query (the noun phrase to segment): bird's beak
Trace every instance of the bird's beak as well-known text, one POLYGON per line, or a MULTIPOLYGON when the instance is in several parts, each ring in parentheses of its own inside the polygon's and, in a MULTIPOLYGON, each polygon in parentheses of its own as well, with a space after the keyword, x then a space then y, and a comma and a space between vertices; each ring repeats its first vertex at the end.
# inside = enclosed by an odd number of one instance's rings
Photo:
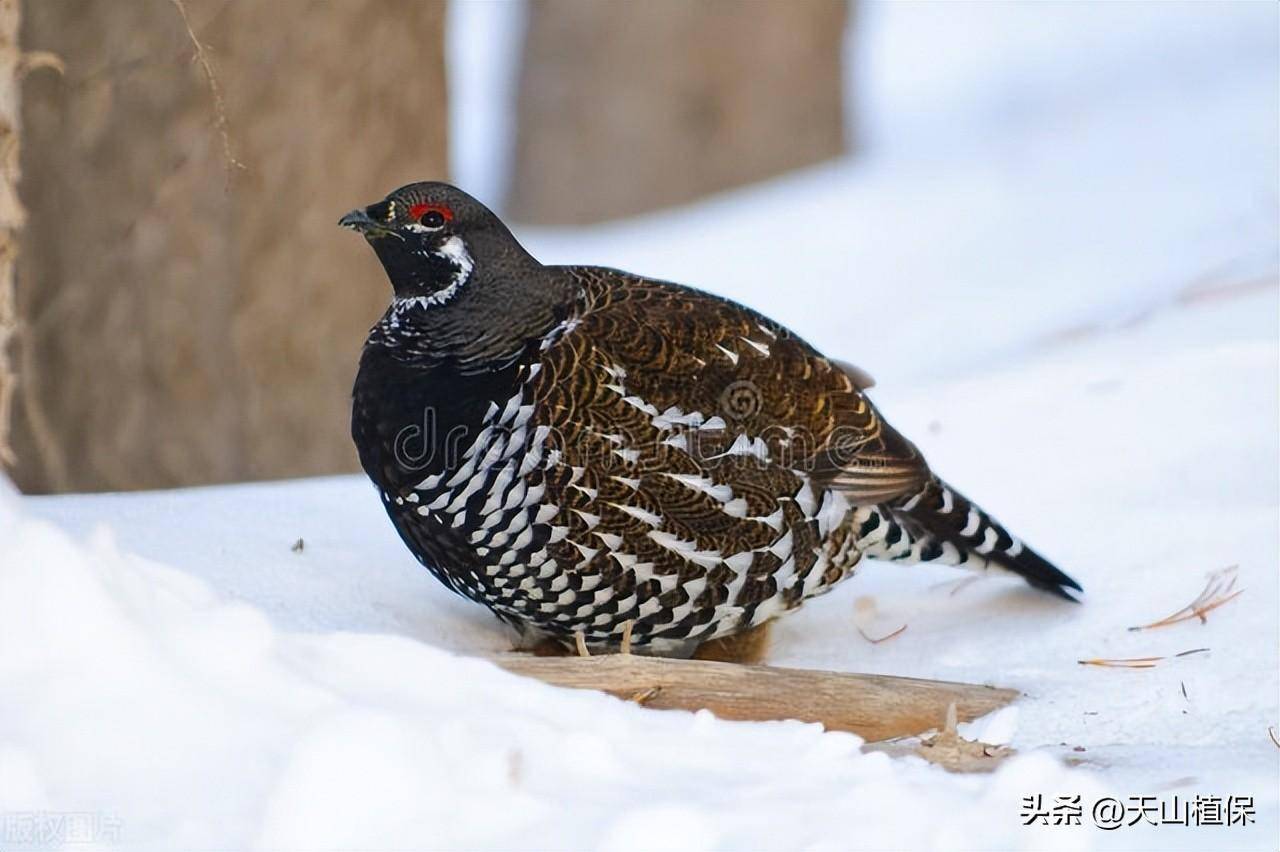
POLYGON ((357 208, 342 216, 338 223, 341 226, 361 233, 369 237, 394 233, 383 223, 378 222, 370 217, 363 208, 357 208))

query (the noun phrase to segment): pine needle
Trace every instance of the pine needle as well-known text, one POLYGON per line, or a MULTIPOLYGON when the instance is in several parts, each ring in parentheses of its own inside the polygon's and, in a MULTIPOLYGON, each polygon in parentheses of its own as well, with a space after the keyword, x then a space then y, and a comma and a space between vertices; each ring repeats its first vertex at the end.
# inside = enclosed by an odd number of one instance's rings
POLYGON ((901 627, 879 638, 872 638, 860 627, 856 628, 860 635, 866 640, 872 644, 879 644, 887 641, 901 634, 906 630, 908 625, 904 623, 901 627))
POLYGON ((1238 566, 1233 566, 1211 573, 1204 589, 1192 602, 1181 609, 1157 621, 1144 625, 1129 627, 1128 631, 1138 631, 1163 627, 1198 618, 1202 624, 1207 623, 1207 614, 1240 595, 1245 589, 1235 590, 1238 566))
POLYGON ((1166 657, 1141 657, 1137 658, 1123 658, 1111 659, 1097 658, 1078 660, 1078 664, 1105 667, 1138 668, 1153 668, 1160 662, 1166 659, 1166 657))
POLYGON ((1078 664, 1102 667, 1127 668, 1153 668, 1165 661, 1207 652, 1210 648, 1195 648, 1169 656, 1158 656, 1110 659, 1102 658, 1096 658, 1077 660, 1078 664))

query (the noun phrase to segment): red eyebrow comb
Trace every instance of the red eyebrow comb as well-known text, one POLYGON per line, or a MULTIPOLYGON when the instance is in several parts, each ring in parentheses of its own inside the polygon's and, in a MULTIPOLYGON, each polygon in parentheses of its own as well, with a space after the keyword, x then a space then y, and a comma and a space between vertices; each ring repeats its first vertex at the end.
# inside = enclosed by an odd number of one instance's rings
POLYGON ((441 214, 446 221, 452 221, 454 217, 452 210, 445 205, 424 203, 418 203, 411 206, 409 211, 411 219, 418 220, 424 215, 429 212, 437 212, 441 214))

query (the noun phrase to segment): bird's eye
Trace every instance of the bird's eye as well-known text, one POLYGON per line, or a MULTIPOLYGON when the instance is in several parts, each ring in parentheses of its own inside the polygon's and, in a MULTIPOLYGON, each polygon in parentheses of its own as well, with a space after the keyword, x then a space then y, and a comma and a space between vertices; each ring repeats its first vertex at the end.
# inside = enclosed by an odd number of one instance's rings
POLYGON ((453 211, 448 207, 443 205, 424 202, 420 202, 412 205, 409 210, 409 219, 429 229, 439 229, 447 222, 453 220, 453 211))

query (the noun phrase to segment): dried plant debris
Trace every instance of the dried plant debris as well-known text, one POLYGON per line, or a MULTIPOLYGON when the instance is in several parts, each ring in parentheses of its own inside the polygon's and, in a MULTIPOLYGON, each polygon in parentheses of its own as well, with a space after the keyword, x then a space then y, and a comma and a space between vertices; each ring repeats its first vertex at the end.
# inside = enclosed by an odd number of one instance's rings
POLYGON ((1241 594, 1245 590, 1236 588, 1238 566, 1233 565, 1210 574, 1204 589, 1193 601, 1176 612, 1157 621, 1144 625, 1129 627, 1129 631, 1139 631, 1168 626, 1192 619, 1199 619, 1202 624, 1207 622, 1206 614, 1223 605, 1241 594))
POLYGON ((230 130, 225 101, 207 49, 196 35, 183 0, 171 0, 181 17, 188 36, 195 50, 194 60, 199 64, 207 80, 214 103, 215 115, 215 126, 221 138, 225 164, 228 174, 228 181, 232 168, 244 170, 245 166, 234 157, 230 137, 230 130))
POLYGON ((518 749, 513 749, 508 752, 508 780, 511 787, 518 788, 522 785, 523 775, 523 763, 524 765, 523 753, 518 749))
POLYGON ((974 573, 960 578, 947 579, 931 585, 929 591, 948 589, 948 597, 954 597, 967 588, 988 577, 986 574, 974 573))
POLYGON ((644 706, 657 697, 662 691, 662 686, 652 686, 634 693, 626 699, 632 702, 644 706))
POLYGON ((1078 664, 1114 668, 1153 668, 1166 661, 1208 652, 1210 648, 1196 648, 1171 655, 1112 659, 1096 658, 1077 660, 1078 664))
POLYGON ((1153 668, 1166 657, 1138 657, 1136 658, 1120 658, 1112 659, 1096 658, 1077 660, 1078 664, 1103 667, 1126 668, 1153 668))
POLYGON ((879 644, 894 638, 904 632, 908 627, 905 623, 888 634, 875 638, 869 636, 861 627, 857 627, 858 633, 866 640, 872 644, 879 644))
POLYGON ((876 600, 872 595, 862 595, 854 600, 854 619, 855 629, 864 639, 872 644, 879 644, 894 638, 906 630, 908 624, 904 623, 895 628, 889 627, 896 619, 885 624, 886 619, 879 613, 876 600), (873 638, 873 634, 880 634, 877 638, 873 638))
POLYGON ((1268 728, 1268 734, 1271 740, 1276 747, 1280 749, 1280 738, 1277 737, 1276 729, 1270 725, 1268 728))
POLYGON ((943 730, 934 736, 922 741, 916 753, 929 762, 955 772, 990 772, 997 768, 1000 763, 1015 753, 1010 747, 963 739, 957 732, 957 710, 954 702, 949 705, 943 730))
POLYGON ((297 553, 302 553, 305 548, 305 544, 304 540, 300 536, 291 547, 292 552, 297 553))

